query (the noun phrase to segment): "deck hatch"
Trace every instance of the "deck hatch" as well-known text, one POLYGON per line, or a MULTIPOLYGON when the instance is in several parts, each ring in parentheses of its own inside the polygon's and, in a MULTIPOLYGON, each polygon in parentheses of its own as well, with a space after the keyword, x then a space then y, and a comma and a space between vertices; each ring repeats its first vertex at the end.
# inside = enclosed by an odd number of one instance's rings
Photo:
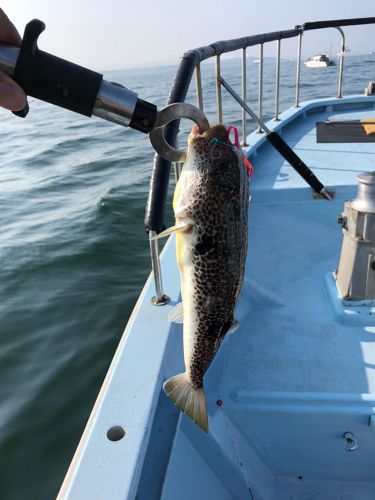
POLYGON ((317 138, 317 143, 364 143, 375 142, 375 134, 367 135, 360 121, 327 121, 323 122, 317 122, 316 126, 317 138))

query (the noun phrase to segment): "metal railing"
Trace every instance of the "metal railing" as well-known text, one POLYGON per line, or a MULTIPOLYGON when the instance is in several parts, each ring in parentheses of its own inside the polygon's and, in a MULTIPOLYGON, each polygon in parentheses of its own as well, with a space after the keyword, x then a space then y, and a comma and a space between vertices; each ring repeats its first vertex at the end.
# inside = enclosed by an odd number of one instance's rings
MULTIPOLYGON (((275 89, 275 105, 274 120, 279 120, 280 104, 280 77, 281 43, 282 39, 297 38, 297 57, 295 91, 295 106, 299 108, 300 98, 301 76, 301 59, 302 39, 304 32, 318 29, 335 28, 340 32, 341 38, 340 63, 339 68, 337 97, 342 98, 345 46, 345 35, 341 27, 370 24, 375 24, 375 17, 365 18, 336 20, 313 22, 297 25, 294 29, 274 32, 218 42, 186 52, 183 56, 177 71, 170 93, 167 104, 185 101, 193 75, 195 76, 197 106, 203 111, 204 105, 202 86, 201 68, 200 63, 205 60, 215 57, 215 72, 217 119, 220 124, 223 116, 222 103, 222 86, 226 89, 239 104, 242 108, 242 144, 246 146, 247 115, 256 119, 256 114, 247 106, 246 48, 259 45, 258 104, 258 115, 262 120, 263 108, 263 82, 264 44, 277 41, 275 89), (242 50, 242 100, 221 76, 221 54, 242 50)), ((146 209, 145 226, 149 233, 151 258, 154 275, 156 294, 152 301, 157 305, 165 304, 169 299, 163 291, 157 240, 150 239, 165 228, 164 221, 165 210, 170 174, 170 162, 160 157, 155 155, 148 200, 146 209)), ((165 137, 169 144, 174 145, 177 137, 179 126, 178 120, 166 126, 165 137)), ((258 123, 257 133, 267 132, 266 128, 258 123)), ((175 165, 175 174, 177 179, 181 170, 181 165, 175 165)))

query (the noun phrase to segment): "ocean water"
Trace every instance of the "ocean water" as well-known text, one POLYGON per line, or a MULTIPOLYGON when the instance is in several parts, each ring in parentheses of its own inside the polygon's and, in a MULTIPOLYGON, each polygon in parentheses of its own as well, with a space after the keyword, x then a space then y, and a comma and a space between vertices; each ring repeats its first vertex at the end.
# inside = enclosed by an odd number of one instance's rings
MULTIPOLYGON (((0 498, 6 500, 47 500, 56 496, 129 316, 150 270, 148 243, 143 221, 153 157, 153 151, 146 135, 94 118, 90 119, 30 98, 30 114, 25 120, 0 109, 0 498)), ((144 98, 162 107, 166 101, 175 70, 174 65, 105 73, 105 78, 125 85, 144 98)), ((317 70, 301 68, 301 100, 336 95, 338 66, 317 70)), ((344 94, 362 93, 369 80, 375 80, 375 56, 346 57, 345 66, 344 94)), ((215 100, 214 69, 211 62, 202 65, 205 110, 211 122, 215 122, 215 100)), ((295 62, 286 60, 282 62, 281 83, 282 110, 294 103, 295 62)), ((271 118, 274 107, 275 60, 266 59, 264 71, 264 115, 271 118)), ((240 92, 240 60, 223 60, 222 69, 224 78, 240 92)), ((240 126, 241 110, 223 89, 225 123, 240 126)), ((248 84, 249 104, 256 108, 258 66, 250 60, 248 64, 248 84)), ((184 145, 188 124, 184 123, 180 146, 184 145)), ((193 91, 187 101, 196 103, 193 91)), ((169 206, 168 221, 173 220, 169 206)), ((249 130, 256 127, 250 121, 249 130)))

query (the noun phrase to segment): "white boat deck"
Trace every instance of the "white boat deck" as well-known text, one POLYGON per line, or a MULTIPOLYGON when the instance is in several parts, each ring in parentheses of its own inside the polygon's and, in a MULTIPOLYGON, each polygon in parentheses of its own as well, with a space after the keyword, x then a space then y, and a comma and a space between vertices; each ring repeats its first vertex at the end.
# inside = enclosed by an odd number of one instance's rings
POLYGON ((182 325, 169 325, 166 317, 180 297, 173 238, 167 243, 162 260, 164 289, 172 300, 165 307, 153 307, 149 301, 153 293, 152 281, 147 283, 114 360, 59 497, 72 500, 136 498, 140 500, 235 499, 371 499, 375 489, 375 433, 370 424, 375 405, 375 312, 371 307, 345 308, 338 297, 332 275, 338 263, 342 234, 336 220, 346 199, 353 198, 356 192, 355 174, 375 168, 375 144, 316 144, 314 123, 328 119, 355 119, 375 116, 375 98, 357 98, 311 102, 283 114, 281 122, 272 122, 272 127, 282 131, 282 136, 335 196, 332 202, 313 199, 311 190, 259 133, 250 135, 255 173, 251 182, 252 196, 249 215, 249 249, 244 286, 236 316, 241 328, 227 336, 206 377, 210 432, 207 436, 176 409, 164 395, 161 387, 163 380, 182 369, 182 325), (125 438, 114 442, 107 440, 106 431, 114 425, 122 425, 126 431, 125 438), (354 452, 344 451, 344 432, 352 432, 360 444, 354 452))

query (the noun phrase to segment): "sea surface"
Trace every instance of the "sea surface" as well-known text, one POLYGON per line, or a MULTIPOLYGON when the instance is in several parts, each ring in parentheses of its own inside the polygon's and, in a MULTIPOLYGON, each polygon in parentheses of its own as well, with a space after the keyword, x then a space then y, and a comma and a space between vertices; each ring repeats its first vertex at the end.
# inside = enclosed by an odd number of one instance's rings
MULTIPOLYGON (((150 271, 148 243, 143 223, 154 151, 145 135, 96 118, 90 119, 30 98, 30 114, 23 120, 4 110, 0 113, 0 500, 50 500, 56 496, 134 304, 150 271)), ((104 73, 106 80, 120 82, 160 108, 165 104, 176 67, 165 66, 104 73)), ((321 69, 301 68, 301 100, 335 95, 337 91, 338 66, 321 69)), ((345 59, 344 94, 362 93, 370 80, 375 80, 375 56, 352 56, 345 59)), ((294 104, 295 61, 282 60, 281 77, 281 108, 285 109, 294 104)), ((274 108, 275 59, 265 59, 263 116, 271 119, 274 108)), ((213 63, 204 63, 202 67, 205 110, 210 121, 215 122, 215 92, 213 63)), ((241 127, 241 110, 223 88, 224 122, 241 127)), ((240 93, 240 59, 222 61, 223 76, 240 93)), ((248 103, 257 110, 257 65, 248 60, 248 103)), ((185 144, 190 121, 181 125, 184 132, 180 146, 185 144)), ((195 104, 195 94, 191 91, 187 100, 195 104)), ((169 202, 167 222, 173 220, 169 202)), ((249 131, 256 127, 249 121, 249 131)), ((170 194, 175 186, 171 179, 170 194)))

